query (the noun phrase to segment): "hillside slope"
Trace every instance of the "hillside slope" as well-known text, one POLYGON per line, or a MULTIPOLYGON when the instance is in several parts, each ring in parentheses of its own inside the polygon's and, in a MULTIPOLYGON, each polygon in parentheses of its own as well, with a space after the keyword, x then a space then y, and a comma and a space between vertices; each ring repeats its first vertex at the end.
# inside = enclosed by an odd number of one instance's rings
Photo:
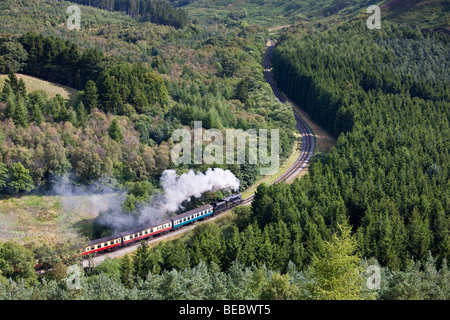
POLYGON ((449 15, 450 7, 450 2, 443 0, 388 0, 381 5, 382 13, 386 19, 404 24, 408 24, 412 27, 418 27, 422 29, 430 29, 438 31, 440 33, 450 33, 450 13, 449 15))

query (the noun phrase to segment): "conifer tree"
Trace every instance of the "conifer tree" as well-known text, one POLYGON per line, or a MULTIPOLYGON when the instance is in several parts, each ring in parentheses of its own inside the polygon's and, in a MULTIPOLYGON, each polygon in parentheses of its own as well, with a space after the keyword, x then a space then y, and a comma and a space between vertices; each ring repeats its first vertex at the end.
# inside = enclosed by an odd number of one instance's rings
POLYGON ((38 126, 39 125, 44 121, 44 118, 40 107, 38 103, 36 103, 32 105, 31 114, 31 120, 35 122, 38 126))
POLYGON ((136 278, 140 278, 144 280, 145 280, 149 272, 150 271, 148 266, 147 261, 149 257, 149 249, 147 244, 145 241, 141 241, 141 243, 137 250, 133 258, 133 274, 136 278))
POLYGON ((6 189, 8 178, 8 170, 6 166, 3 162, 0 162, 0 190, 3 190, 5 187, 6 189))
POLYGON ((86 109, 83 102, 81 101, 80 101, 76 109, 78 122, 78 126, 85 127, 87 123, 88 119, 88 115, 86 111, 86 109))
POLYGON ((19 90, 19 81, 16 75, 11 71, 10 71, 8 75, 8 77, 5 81, 5 84, 9 84, 14 94, 18 94, 17 93, 19 90))
POLYGON ((87 113, 89 113, 94 109, 98 107, 98 99, 99 97, 98 90, 94 81, 90 80, 89 80, 86 85, 84 90, 84 94, 82 100, 86 109, 87 113))
POLYGON ((357 242, 352 238, 350 226, 340 226, 340 234, 334 234, 331 240, 325 244, 325 251, 322 257, 314 257, 309 270, 315 279, 314 284, 309 288, 316 299, 335 300, 357 300, 361 299, 361 291, 363 280, 360 274, 363 271, 360 266, 360 254, 357 250, 357 242))
POLYGON ((133 284, 133 264, 128 254, 127 254, 122 258, 120 266, 120 277, 122 284, 129 288, 131 288, 133 284))
POLYGON ((118 142, 120 142, 123 138, 123 134, 122 129, 118 123, 117 119, 115 117, 112 121, 108 131, 110 138, 118 142))
POLYGON ((8 118, 13 119, 15 112, 15 103, 12 97, 9 97, 6 101, 6 107, 4 113, 5 117, 8 118))
POLYGON ((26 87, 25 83, 23 79, 20 79, 18 85, 16 94, 21 96, 25 97, 26 93, 26 87))
POLYGON ((15 125, 23 127, 27 127, 29 123, 29 119, 28 110, 22 97, 23 96, 19 96, 16 100, 16 104, 13 119, 15 125))
POLYGON ((9 83, 5 82, 4 87, 3 85, 2 91, 0 97, 0 101, 5 102, 9 99, 7 98, 12 98, 13 96, 13 91, 9 83))

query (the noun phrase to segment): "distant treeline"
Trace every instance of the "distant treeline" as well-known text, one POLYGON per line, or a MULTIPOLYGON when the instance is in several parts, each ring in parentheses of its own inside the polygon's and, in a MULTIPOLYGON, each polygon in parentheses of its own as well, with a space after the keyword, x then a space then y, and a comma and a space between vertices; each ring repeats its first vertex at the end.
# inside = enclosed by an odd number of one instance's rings
POLYGON ((104 56, 102 52, 96 49, 87 49, 82 53, 75 43, 51 36, 46 37, 36 33, 27 33, 15 41, 7 41, 8 44, 26 52, 27 62, 22 71, 26 74, 86 91, 86 95, 95 92, 87 104, 88 112, 96 107, 100 108, 104 111, 119 114, 126 113, 123 108, 137 108, 137 113, 151 113, 151 109, 163 105, 167 97, 167 91, 163 79, 149 68, 139 65, 135 65, 104 56))
POLYGON ((162 1, 146 0, 76 0, 72 2, 84 5, 96 7, 107 10, 125 12, 131 16, 139 16, 151 22, 158 24, 169 25, 178 28, 182 28, 188 24, 188 17, 186 12, 181 9, 175 9, 171 4, 162 1))

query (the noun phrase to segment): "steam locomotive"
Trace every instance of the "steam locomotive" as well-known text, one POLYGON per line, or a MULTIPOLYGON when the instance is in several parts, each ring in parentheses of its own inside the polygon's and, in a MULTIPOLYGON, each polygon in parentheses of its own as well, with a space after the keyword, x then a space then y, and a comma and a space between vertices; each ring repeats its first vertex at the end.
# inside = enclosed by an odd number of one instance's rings
POLYGON ((143 227, 139 227, 103 238, 90 241, 87 246, 81 249, 81 256, 97 253, 102 253, 114 250, 126 246, 130 245, 138 241, 151 238, 177 230, 182 227, 195 222, 196 221, 205 219, 223 212, 241 204, 243 201, 241 194, 235 194, 214 202, 180 214, 160 222, 156 225, 151 225, 143 227))

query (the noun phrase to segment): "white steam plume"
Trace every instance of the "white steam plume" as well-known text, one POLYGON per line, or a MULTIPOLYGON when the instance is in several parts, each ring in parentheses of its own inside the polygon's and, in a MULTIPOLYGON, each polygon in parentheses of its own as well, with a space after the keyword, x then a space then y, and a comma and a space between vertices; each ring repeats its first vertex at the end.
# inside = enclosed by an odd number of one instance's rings
POLYGON ((194 197, 199 198, 204 193, 209 191, 212 192, 219 190, 239 190, 239 181, 231 171, 218 168, 213 169, 209 168, 204 174, 200 172, 196 173, 192 170, 177 177, 176 170, 168 170, 164 171, 160 179, 162 188, 162 193, 154 196, 148 204, 140 208, 139 212, 139 216, 135 218, 129 215, 114 213, 110 213, 102 217, 101 223, 110 227, 117 231, 123 231, 128 228, 141 225, 153 225, 158 223, 165 218, 171 213, 183 208, 182 203, 194 197))
POLYGON ((161 177, 161 185, 163 189, 163 193, 148 206, 144 207, 141 211, 139 219, 141 223, 154 222, 158 222, 157 220, 162 218, 165 214, 173 212, 182 208, 182 203, 192 197, 199 198, 204 193, 209 191, 212 192, 219 190, 239 190, 239 181, 231 171, 218 168, 213 169, 209 168, 205 173, 196 173, 192 170, 177 177, 175 170, 168 170, 164 171, 161 177))

